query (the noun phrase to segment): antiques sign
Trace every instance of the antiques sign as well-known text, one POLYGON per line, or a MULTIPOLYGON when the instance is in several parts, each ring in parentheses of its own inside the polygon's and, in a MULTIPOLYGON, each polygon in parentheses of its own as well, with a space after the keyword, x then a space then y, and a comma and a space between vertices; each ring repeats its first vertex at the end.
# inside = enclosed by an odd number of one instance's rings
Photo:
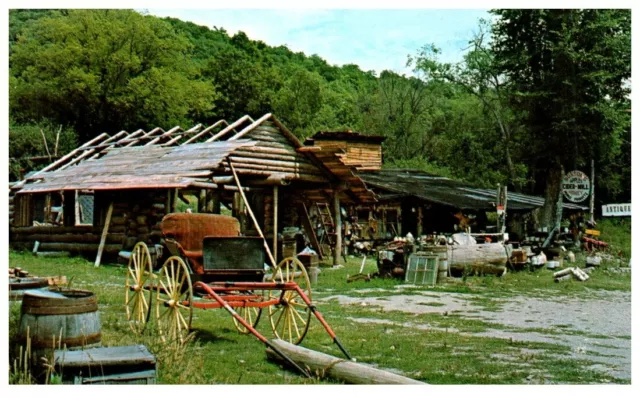
POLYGON ((562 181, 562 187, 565 198, 572 202, 582 202, 589 196, 590 190, 590 181, 586 174, 578 170, 574 170, 565 175, 562 181))
POLYGON ((625 204, 607 204, 602 206, 602 216, 631 216, 631 203, 625 204))

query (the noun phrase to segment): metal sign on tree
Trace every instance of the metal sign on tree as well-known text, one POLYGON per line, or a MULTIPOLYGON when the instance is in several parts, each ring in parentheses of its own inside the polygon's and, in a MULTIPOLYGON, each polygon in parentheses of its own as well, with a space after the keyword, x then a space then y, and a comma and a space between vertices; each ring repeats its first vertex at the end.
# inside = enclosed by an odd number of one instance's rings
POLYGON ((590 190, 590 180, 586 174, 578 170, 574 170, 566 174, 562 181, 562 190, 566 199, 572 202, 582 202, 589 196, 590 190))

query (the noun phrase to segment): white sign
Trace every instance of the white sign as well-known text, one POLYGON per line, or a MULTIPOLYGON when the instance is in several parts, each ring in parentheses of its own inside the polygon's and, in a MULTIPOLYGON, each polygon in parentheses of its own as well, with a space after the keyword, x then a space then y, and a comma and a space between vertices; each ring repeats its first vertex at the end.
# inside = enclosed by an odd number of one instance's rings
POLYGON ((602 206, 602 216, 631 216, 631 204, 629 203, 627 204, 607 204, 602 206))
POLYGON ((590 181, 586 174, 578 170, 574 170, 565 175, 562 181, 562 187, 565 198, 572 202, 582 202, 590 195, 590 181))

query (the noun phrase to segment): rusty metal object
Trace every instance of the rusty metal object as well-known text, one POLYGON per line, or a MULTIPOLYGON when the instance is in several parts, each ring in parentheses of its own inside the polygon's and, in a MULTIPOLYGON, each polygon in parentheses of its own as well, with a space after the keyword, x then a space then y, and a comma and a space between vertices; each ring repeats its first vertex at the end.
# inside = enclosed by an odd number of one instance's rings
POLYGON ((234 217, 215 214, 177 213, 173 213, 165 216, 161 223, 162 232, 170 252, 172 252, 171 247, 175 246, 178 253, 172 253, 188 258, 191 265, 196 274, 200 274, 204 273, 203 253, 203 244, 204 238, 208 236, 219 237, 238 237, 240 234, 240 228, 238 220, 234 217))

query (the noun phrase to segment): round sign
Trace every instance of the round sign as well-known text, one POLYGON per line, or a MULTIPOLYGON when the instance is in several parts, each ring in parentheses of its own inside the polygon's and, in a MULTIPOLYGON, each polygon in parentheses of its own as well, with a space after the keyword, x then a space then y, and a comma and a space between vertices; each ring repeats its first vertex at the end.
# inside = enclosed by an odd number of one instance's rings
POLYGON ((589 196, 590 190, 590 181, 586 174, 578 170, 574 170, 565 175, 562 181, 562 187, 565 199, 574 202, 582 202, 589 196))

